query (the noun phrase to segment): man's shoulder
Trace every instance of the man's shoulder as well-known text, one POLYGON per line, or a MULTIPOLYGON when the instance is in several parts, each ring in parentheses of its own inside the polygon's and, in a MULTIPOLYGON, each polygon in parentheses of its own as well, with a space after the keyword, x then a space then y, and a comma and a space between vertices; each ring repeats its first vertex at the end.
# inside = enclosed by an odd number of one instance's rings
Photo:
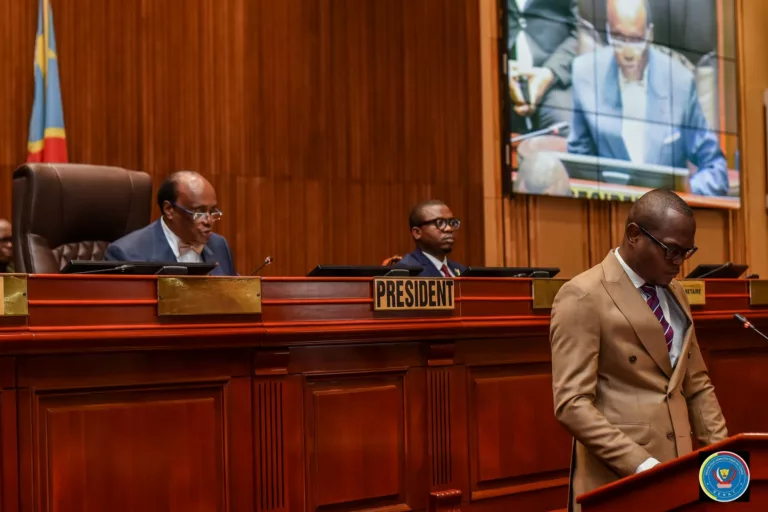
POLYGON ((123 249, 127 247, 139 244, 152 236, 152 229, 155 225, 155 221, 147 226, 134 231, 113 242, 111 245, 115 245, 123 249))
POLYGON ((578 79, 581 82, 594 82, 595 78, 595 69, 598 68, 602 69, 609 65, 613 56, 612 48, 606 47, 597 49, 593 52, 588 52, 578 56, 573 60, 572 67, 574 79, 578 79))
POLYGON ((564 284, 558 293, 567 293, 572 294, 579 298, 583 298, 599 292, 603 290, 602 282, 604 278, 602 264, 598 264, 579 274, 564 284))
POLYGON ((421 263, 417 257, 415 251, 414 252, 408 253, 404 255, 398 264, 399 265, 407 266, 408 265, 421 265, 421 263))

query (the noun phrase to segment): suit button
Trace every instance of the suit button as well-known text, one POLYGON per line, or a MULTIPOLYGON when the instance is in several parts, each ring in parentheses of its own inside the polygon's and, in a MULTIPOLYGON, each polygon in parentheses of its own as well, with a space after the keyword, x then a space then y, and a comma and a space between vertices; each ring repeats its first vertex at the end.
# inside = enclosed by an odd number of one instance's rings
POLYGON ((636 362, 637 358, 635 355, 633 355, 629 357, 629 362, 633 364, 636 362))
POLYGON ((668 438, 666 439, 673 440, 674 438, 674 433, 672 432, 668 432, 666 436, 668 438))

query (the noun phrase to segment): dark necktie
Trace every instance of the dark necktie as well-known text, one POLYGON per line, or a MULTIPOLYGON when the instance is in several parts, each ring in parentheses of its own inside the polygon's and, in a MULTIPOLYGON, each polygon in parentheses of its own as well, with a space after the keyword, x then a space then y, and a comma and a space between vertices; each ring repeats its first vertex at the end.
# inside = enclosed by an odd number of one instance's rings
POLYGON ((657 292, 656 287, 646 283, 640 288, 646 296, 646 301, 651 310, 658 320, 662 327, 668 351, 671 351, 674 334, 674 330, 665 318, 662 310, 657 292))

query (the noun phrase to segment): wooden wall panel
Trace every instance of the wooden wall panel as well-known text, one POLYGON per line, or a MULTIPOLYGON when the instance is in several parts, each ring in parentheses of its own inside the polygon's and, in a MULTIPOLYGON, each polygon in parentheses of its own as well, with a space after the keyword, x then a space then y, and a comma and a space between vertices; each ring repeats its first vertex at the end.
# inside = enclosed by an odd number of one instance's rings
MULTIPOLYGON (((464 222, 453 256, 466 264, 483 264, 483 197, 482 193, 479 25, 478 0, 197 0, 114 2, 53 0, 69 155, 72 161, 122 166, 151 172, 157 185, 173 169, 195 169, 212 179, 224 216, 218 230, 230 240, 238 271, 249 272, 271 254, 276 262, 263 273, 303 275, 317 263, 376 264, 391 255, 412 250, 406 215, 412 204, 425 198, 442 198, 464 222)), ((32 61, 38 0, 0 1, 0 70, 6 78, 0 86, 0 216, 10 215, 10 175, 24 159, 32 97, 32 61)))

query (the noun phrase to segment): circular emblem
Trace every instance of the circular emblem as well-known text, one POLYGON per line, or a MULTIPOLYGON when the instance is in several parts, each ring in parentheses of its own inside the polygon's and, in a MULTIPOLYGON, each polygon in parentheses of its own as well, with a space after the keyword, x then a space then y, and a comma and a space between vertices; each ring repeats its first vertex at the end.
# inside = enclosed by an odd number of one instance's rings
POLYGON ((750 480, 750 471, 745 461, 738 455, 732 452, 722 451, 710 455, 702 464, 699 475, 701 490, 714 501, 721 502, 731 502, 742 496, 748 488, 750 480))

